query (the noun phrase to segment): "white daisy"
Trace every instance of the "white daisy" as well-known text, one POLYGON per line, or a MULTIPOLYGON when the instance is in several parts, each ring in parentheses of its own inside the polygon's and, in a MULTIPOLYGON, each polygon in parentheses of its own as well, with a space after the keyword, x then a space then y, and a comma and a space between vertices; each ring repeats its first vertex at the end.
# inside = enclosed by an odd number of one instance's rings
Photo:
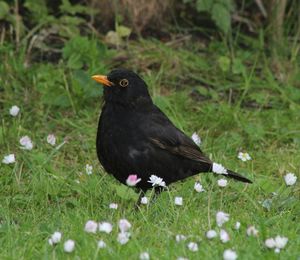
POLYGON ((148 252, 142 252, 139 257, 140 260, 149 260, 150 258, 150 256, 148 252))
POLYGON ((200 182, 196 182, 194 185, 194 189, 195 191, 201 193, 199 192, 204 192, 205 190, 201 184, 200 182))
POLYGON ((259 231, 254 227, 256 226, 250 226, 248 227, 246 232, 248 236, 258 236, 259 231))
POLYGON ((276 242, 275 242, 274 238, 269 238, 265 240, 265 243, 266 247, 270 248, 274 248, 276 246, 276 242))
POLYGON ((118 208, 118 204, 114 203, 110 203, 109 206, 110 209, 117 209, 118 208))
POLYGON ((234 251, 230 249, 226 249, 223 254, 223 259, 226 260, 236 260, 237 258, 237 253, 234 251))
POLYGON ((47 143, 48 143, 53 146, 56 144, 56 138, 54 134, 49 134, 47 137, 47 143))
POLYGON ((112 224, 108 222, 100 222, 98 226, 100 232, 104 232, 108 234, 111 233, 112 229, 112 224))
POLYGON ((106 248, 107 245, 106 244, 103 240, 99 240, 97 243, 97 247, 101 249, 104 248, 106 248))
POLYGON ((89 233, 96 233, 98 227, 98 223, 92 220, 90 220, 86 222, 84 230, 89 233))
POLYGON ((245 162, 246 161, 251 160, 252 159, 248 153, 239 152, 238 156, 238 160, 239 159, 245 162))
POLYGON ((120 232, 118 235, 117 240, 120 244, 124 245, 125 244, 129 241, 130 235, 130 233, 128 232, 120 232))
POLYGON ((129 230, 131 227, 132 226, 130 222, 126 219, 123 219, 119 220, 119 228, 121 232, 125 232, 129 230))
POLYGON ((226 169, 221 164, 213 163, 212 171, 217 174, 228 174, 226 169))
POLYGON ((188 238, 186 236, 181 234, 177 234, 175 238, 176 240, 176 242, 180 242, 185 240, 188 238))
POLYGON ((237 230, 240 228, 241 224, 240 222, 236 222, 235 227, 236 231, 237 230))
POLYGON ((212 239, 216 237, 217 237, 217 232, 214 230, 210 230, 206 232, 206 236, 208 239, 212 239))
POLYGON ((195 144, 197 144, 199 147, 201 143, 201 138, 199 136, 196 132, 194 132, 191 137, 195 144))
POLYGON ((222 178, 223 179, 219 179, 217 182, 218 186, 221 187, 226 187, 228 183, 228 181, 227 180, 222 178))
POLYGON ((9 111, 10 115, 15 117, 16 116, 17 116, 20 110, 21 109, 17 106, 15 105, 11 107, 9 111))
POLYGON ((284 178, 286 185, 291 186, 295 184, 297 179, 297 176, 293 173, 287 173, 284 177, 284 178))
POLYGON ((189 250, 194 252, 198 251, 198 244, 194 242, 191 242, 187 245, 189 250))
POLYGON ((222 229, 220 231, 220 240, 224 243, 228 242, 230 239, 230 237, 226 230, 222 229))
POLYGON ((86 164, 85 170, 86 168, 86 173, 87 175, 91 175, 93 172, 92 173, 93 169, 93 166, 88 164, 86 164))
POLYGON ((220 211, 218 213, 217 211, 216 217, 216 221, 218 226, 221 227, 225 222, 229 221, 229 216, 231 216, 227 213, 220 211))
POLYGON ((21 137, 20 141, 19 141, 21 145, 21 149, 28 150, 32 150, 33 146, 33 144, 31 140, 28 136, 25 136, 21 137))
POLYGON ((4 157, 2 161, 2 163, 6 164, 10 164, 15 163, 15 155, 14 154, 10 154, 5 156, 4 157))
POLYGON ((288 241, 288 238, 277 235, 275 238, 269 238, 265 240, 265 246, 269 248, 274 248, 274 252, 276 253, 280 253, 280 250, 284 248, 286 245, 288 241))
POLYGON ((141 198, 141 204, 145 204, 144 205, 148 204, 148 198, 145 196, 141 198))
POLYGON ((73 251, 75 248, 75 241, 70 239, 68 240, 64 243, 64 251, 68 253, 74 252, 73 251))
POLYGON ((183 198, 181 197, 175 197, 174 201, 175 205, 182 206, 183 204, 183 198))
POLYGON ((62 235, 61 232, 57 231, 55 232, 51 235, 51 236, 48 241, 50 245, 53 245, 59 243, 61 240, 62 235))
POLYGON ((278 235, 277 235, 274 240, 275 240, 275 244, 276 248, 281 249, 283 249, 286 245, 288 241, 288 238, 286 237, 282 237, 278 235))
POLYGON ((151 179, 147 182, 150 183, 153 185, 151 186, 158 186, 165 187, 166 185, 165 181, 163 181, 163 179, 155 175, 151 175, 150 178, 151 179))

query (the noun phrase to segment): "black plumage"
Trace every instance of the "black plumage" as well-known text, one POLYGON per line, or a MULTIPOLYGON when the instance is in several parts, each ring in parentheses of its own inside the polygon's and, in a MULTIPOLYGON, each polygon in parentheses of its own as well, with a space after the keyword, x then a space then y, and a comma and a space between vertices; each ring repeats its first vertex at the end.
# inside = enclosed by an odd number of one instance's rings
MULTIPOLYGON (((153 174, 164 179, 167 185, 177 181, 202 172, 212 172, 212 161, 202 153, 200 149, 193 141, 174 125, 160 109, 154 105, 147 89, 147 85, 138 75, 131 71, 122 69, 118 69, 113 71, 107 76, 97 75, 92 78, 104 86, 104 104, 99 122, 96 145, 98 158, 106 171, 111 174, 122 183, 126 184, 127 177, 131 174, 135 174, 142 179, 136 186, 144 191, 152 187, 148 181, 150 176, 153 174)), ((251 183, 250 180, 232 171, 227 170, 226 177, 230 177, 240 181, 251 183)))

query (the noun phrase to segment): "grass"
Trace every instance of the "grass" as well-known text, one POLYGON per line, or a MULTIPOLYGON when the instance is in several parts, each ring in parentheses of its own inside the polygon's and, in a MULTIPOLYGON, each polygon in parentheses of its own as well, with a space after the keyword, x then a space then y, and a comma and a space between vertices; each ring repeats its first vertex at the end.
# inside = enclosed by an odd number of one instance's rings
POLYGON ((93 68, 73 68, 65 57, 58 65, 41 62, 34 63, 28 68, 24 67, 22 52, 15 52, 11 46, 2 47, 0 100, 1 124, 0 129, 1 159, 6 154, 15 153, 17 162, 11 165, 0 164, 0 231, 0 259, 79 259, 138 259, 140 252, 148 251, 152 259, 175 259, 180 256, 192 259, 220 259, 225 249, 231 248, 237 251, 240 259, 295 259, 299 256, 300 240, 299 211, 299 181, 292 188, 285 185, 283 177, 287 172, 294 172, 299 178, 300 166, 299 88, 299 63, 293 64, 293 69, 286 72, 284 81, 279 81, 265 53, 254 48, 249 50, 237 49, 235 53, 235 72, 226 65, 229 56, 223 43, 213 42, 206 48, 196 43, 164 44, 151 40, 130 42, 126 51, 116 54, 106 50, 106 59, 114 62, 98 61, 92 53, 82 59, 82 63, 93 64, 93 68), (196 131, 203 140, 201 148, 216 161, 251 178, 255 183, 248 185, 230 180, 228 186, 223 189, 216 185, 217 176, 210 174, 201 174, 173 185, 151 204, 134 211, 134 203, 138 196, 119 183, 102 169, 96 157, 95 140, 98 118, 101 106, 101 89, 89 81, 89 77, 100 66, 102 72, 121 64, 117 55, 126 55, 126 61, 120 65, 133 68, 140 72, 147 82, 154 101, 171 119, 175 124, 189 135, 196 131), (205 231, 216 228, 215 213, 220 210, 230 213, 230 221, 223 226, 229 232, 231 240, 224 245, 217 238, 209 242, 205 237, 205 231), (88 219, 99 221, 109 221, 115 225, 112 234, 86 234, 83 229, 88 219), (70 238, 76 241, 76 250, 68 256, 63 250, 63 242, 54 247, 49 246, 48 239, 53 232, 58 230, 63 233, 63 241, 70 238), (127 218, 132 224, 132 236, 129 243, 123 246, 117 243, 117 223, 120 218, 127 218), (278 234, 288 237, 289 243, 278 255, 264 247, 264 240, 278 234), (20 150, 18 141, 22 135, 29 135, 34 143, 34 149, 30 151, 20 150), (46 143, 46 136, 53 132, 58 139, 59 150, 46 143), (247 151, 254 160, 242 163, 237 157, 238 151, 247 151), (259 237, 246 237, 246 228, 253 224, 259 231, 259 237), (13 119, 7 111, 13 105, 18 105, 21 109, 20 115, 13 119), (207 192, 198 194, 193 190, 195 180, 200 180, 207 192), (199 252, 192 252, 186 248, 189 240, 199 243, 199 252), (176 244, 175 234, 188 235, 188 240, 176 244), (183 196, 184 204, 180 207, 174 205, 174 196, 183 196), (97 242, 101 238, 109 245, 107 249, 97 249, 97 242), (84 173, 86 163, 93 165, 93 174, 89 176, 84 173), (116 211, 108 208, 110 202, 118 203, 119 207, 116 211), (234 227, 236 220, 241 222, 241 229, 236 231, 234 227))

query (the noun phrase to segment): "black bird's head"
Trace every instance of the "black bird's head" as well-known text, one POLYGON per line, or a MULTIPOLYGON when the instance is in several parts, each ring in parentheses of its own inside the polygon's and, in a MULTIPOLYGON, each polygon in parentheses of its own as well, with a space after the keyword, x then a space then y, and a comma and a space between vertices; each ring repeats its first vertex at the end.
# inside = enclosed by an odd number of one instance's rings
POLYGON ((110 102, 117 103, 130 106, 134 105, 150 103, 152 104, 152 101, 148 91, 146 83, 135 73, 129 70, 123 69, 115 69, 110 72, 107 76, 101 75, 97 75, 91 76, 95 81, 104 85, 104 98, 106 102, 110 102))

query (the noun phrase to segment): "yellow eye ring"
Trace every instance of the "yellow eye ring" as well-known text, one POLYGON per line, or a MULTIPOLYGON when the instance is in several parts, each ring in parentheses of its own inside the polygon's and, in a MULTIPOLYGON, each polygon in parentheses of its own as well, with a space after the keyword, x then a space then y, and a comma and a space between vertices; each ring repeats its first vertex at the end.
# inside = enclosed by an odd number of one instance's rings
POLYGON ((122 87, 127 87, 129 83, 127 79, 122 79, 121 81, 120 79, 119 85, 122 87))

